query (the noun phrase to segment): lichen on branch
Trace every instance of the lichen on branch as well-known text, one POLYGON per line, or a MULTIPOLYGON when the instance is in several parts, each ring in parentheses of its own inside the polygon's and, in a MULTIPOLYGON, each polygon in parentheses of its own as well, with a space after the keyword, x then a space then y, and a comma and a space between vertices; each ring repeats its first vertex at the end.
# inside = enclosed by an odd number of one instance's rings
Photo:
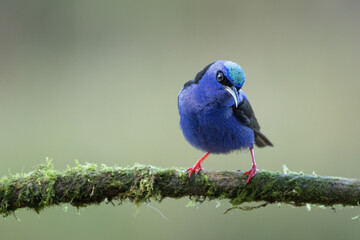
POLYGON ((308 203, 329 206, 340 204, 347 206, 358 206, 360 199, 360 180, 335 177, 324 177, 294 173, 286 174, 262 170, 252 179, 250 183, 246 184, 246 178, 241 171, 202 171, 197 175, 190 178, 184 170, 175 168, 163 169, 150 166, 136 165, 128 168, 100 166, 89 164, 81 165, 76 161, 76 166, 63 171, 55 171, 49 159, 46 164, 42 165, 29 173, 4 176, 0 180, 0 213, 5 217, 20 208, 30 208, 38 212, 43 209, 54 205, 67 204, 77 207, 82 207, 92 204, 99 204, 105 200, 122 202, 126 200, 137 204, 153 200, 160 201, 166 198, 176 198, 189 197, 197 201, 220 199, 228 199, 235 206, 245 202, 261 201, 268 203, 282 202, 300 206, 308 203))

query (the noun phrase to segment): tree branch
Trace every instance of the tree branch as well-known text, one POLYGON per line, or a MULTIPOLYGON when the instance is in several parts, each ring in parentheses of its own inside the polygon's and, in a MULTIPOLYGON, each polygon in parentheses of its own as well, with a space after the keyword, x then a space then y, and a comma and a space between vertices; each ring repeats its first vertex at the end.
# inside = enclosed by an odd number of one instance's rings
POLYGON ((80 165, 77 161, 77 166, 73 168, 68 167, 66 171, 53 170, 53 166, 49 160, 46 165, 42 165, 32 172, 25 174, 18 174, 10 176, 5 176, 0 179, 0 212, 3 216, 7 216, 19 208, 31 208, 38 212, 46 207, 66 203, 79 207, 100 203, 104 201, 117 200, 121 203, 124 199, 136 203, 148 202, 152 199, 158 201, 167 197, 174 198, 180 198, 188 196, 196 201, 202 201, 206 199, 228 199, 235 206, 245 202, 262 201, 269 203, 281 202, 301 206, 307 203, 329 206, 340 204, 347 206, 358 206, 360 199, 360 180, 335 177, 324 177, 294 173, 282 174, 277 172, 261 171, 246 185, 246 178, 241 171, 203 171, 190 179, 183 169, 162 169, 151 166, 136 165, 130 168, 110 167, 103 165, 99 167, 94 164, 80 165))

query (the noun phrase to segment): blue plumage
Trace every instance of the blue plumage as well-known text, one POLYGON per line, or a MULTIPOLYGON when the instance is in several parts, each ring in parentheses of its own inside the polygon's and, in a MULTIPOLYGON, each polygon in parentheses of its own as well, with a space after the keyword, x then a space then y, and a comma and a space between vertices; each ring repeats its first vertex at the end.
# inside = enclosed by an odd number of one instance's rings
MULTIPOLYGON (((193 172, 197 172, 201 169, 201 163, 209 153, 227 153, 234 150, 249 148, 253 156, 253 147, 254 143, 260 147, 268 145, 272 146, 271 142, 260 132, 260 128, 258 124, 249 102, 245 94, 241 88, 245 81, 245 75, 241 67, 236 63, 229 61, 217 61, 205 67, 194 79, 186 83, 178 96, 178 105, 180 117, 180 126, 187 141, 195 147, 207 152, 193 167, 188 169, 191 177, 193 172)), ((248 181, 255 175, 257 170, 254 157, 253 160, 253 167, 249 175, 248 181)))

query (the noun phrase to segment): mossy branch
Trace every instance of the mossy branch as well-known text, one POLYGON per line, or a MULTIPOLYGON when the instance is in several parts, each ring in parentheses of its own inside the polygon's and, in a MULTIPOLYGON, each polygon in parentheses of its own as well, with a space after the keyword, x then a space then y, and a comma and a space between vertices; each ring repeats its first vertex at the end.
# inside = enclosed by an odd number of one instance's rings
POLYGON ((262 201, 269 203, 281 202, 301 206, 307 203, 329 206, 340 204, 347 206, 358 206, 360 199, 360 180, 335 177, 324 177, 294 173, 284 174, 276 172, 261 171, 246 185, 246 178, 241 171, 203 171, 190 179, 183 169, 162 169, 151 166, 144 166, 138 165, 128 168, 98 166, 94 164, 80 165, 78 162, 76 167, 61 171, 54 170, 50 160, 46 165, 40 166, 34 172, 1 177, 0 182, 0 212, 3 216, 7 216, 19 208, 31 208, 38 212, 45 207, 61 204, 70 204, 77 207, 81 207, 93 204, 99 204, 105 200, 109 201, 118 200, 120 203, 125 200, 137 203, 148 202, 152 200, 160 201, 166 197, 175 198, 189 197, 197 201, 202 201, 206 199, 228 199, 234 206, 245 202, 262 201))

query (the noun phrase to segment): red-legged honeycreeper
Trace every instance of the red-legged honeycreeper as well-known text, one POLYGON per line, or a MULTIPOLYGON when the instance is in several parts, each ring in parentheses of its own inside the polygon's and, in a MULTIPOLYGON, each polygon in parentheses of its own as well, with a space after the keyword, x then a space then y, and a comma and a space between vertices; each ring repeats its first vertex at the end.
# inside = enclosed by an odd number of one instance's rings
POLYGON ((259 147, 274 146, 260 131, 260 127, 250 104, 242 88, 246 78, 243 70, 239 65, 231 61, 227 61, 219 60, 208 65, 196 75, 194 80, 191 80, 185 83, 178 96, 178 105, 180 117, 180 126, 187 141, 193 146, 206 152, 204 156, 196 162, 194 166, 188 169, 190 178, 195 171, 196 175, 202 169, 201 164, 210 153, 227 153, 235 150, 239 150, 249 148, 252 159, 252 168, 243 175, 248 175, 247 183, 253 178, 258 170, 256 166, 253 148, 254 144, 259 147))

